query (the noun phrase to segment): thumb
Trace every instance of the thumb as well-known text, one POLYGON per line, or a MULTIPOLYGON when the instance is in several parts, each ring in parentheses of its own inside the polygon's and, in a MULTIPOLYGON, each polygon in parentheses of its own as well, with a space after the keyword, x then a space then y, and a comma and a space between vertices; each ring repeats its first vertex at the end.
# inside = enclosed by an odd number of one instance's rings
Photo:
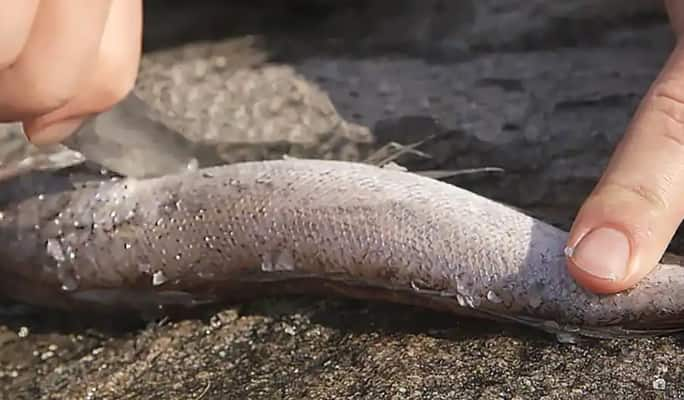
POLYGON ((603 175, 593 191, 582 206, 571 229, 567 249, 569 271, 579 284, 596 293, 615 293, 632 287, 653 269, 662 256, 684 216, 684 44, 680 40, 663 69, 643 99, 624 137, 617 147, 603 175))

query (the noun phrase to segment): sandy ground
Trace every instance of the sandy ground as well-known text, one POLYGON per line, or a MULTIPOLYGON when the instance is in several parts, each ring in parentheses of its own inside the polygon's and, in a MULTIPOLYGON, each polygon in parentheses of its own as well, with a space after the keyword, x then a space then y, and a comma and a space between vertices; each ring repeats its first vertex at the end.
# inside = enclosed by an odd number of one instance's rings
MULTIPOLYGON (((145 59, 136 91, 157 109, 162 120, 192 138, 222 144, 227 161, 274 157, 286 154, 358 160, 387 141, 411 142, 435 133, 439 137, 423 146, 433 159, 403 158, 400 162, 412 168, 504 167, 506 173, 455 178, 451 182, 515 205, 566 228, 581 200, 589 191, 639 99, 673 44, 661 11, 645 2, 518 1, 444 2, 399 2, 389 11, 379 2, 347 2, 335 8, 323 0, 262 8, 254 2, 192 4, 192 11, 179 2, 167 10, 150 1, 145 59), (263 100, 276 102, 271 113, 262 113, 263 100), (192 21, 190 10, 203 22, 192 21), (376 142, 364 143, 370 134, 376 142)), ((680 336, 562 344, 551 336, 522 328, 455 318, 408 307, 336 299, 271 297, 247 303, 222 307, 183 319, 145 322, 97 320, 96 316, 51 312, 5 301, 0 308, 0 399, 336 399, 580 399, 684 399, 684 344, 680 336)))

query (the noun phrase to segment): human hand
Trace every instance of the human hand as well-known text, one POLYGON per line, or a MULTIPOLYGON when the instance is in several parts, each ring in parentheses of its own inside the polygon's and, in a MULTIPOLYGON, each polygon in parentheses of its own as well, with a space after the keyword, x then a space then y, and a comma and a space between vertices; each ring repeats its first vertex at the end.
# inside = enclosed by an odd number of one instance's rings
POLYGON ((141 50, 142 22, 142 0, 0 0, 3 11, 0 15, 0 122, 22 122, 26 134, 30 141, 39 144, 59 142, 73 132, 87 115, 106 110, 124 98, 132 89, 137 75, 141 50))
POLYGON ((596 293, 615 293, 632 287, 648 274, 661 258, 684 216, 684 2, 677 0, 665 0, 672 27, 678 39, 675 47, 664 67, 641 102, 628 128, 597 185, 582 206, 571 229, 568 244, 568 270, 579 284, 596 293))

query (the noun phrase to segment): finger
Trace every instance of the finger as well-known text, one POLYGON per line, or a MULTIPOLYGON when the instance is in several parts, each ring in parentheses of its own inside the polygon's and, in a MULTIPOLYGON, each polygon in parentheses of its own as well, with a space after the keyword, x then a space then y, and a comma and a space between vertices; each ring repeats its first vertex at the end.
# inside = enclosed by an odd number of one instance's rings
POLYGON ((62 140, 74 131, 86 116, 108 109, 121 100, 132 90, 137 76, 141 56, 142 36, 142 0, 114 0, 112 4, 97 55, 97 61, 91 75, 80 85, 76 96, 61 107, 44 115, 24 120, 24 130, 29 140, 36 144, 54 143, 62 140))
POLYGON ((568 244, 568 268, 578 283, 597 293, 615 293, 633 286, 652 270, 662 256, 684 215, 684 44, 680 41, 641 103, 625 135, 615 151, 602 177, 579 211, 570 233, 568 244))
POLYGON ((14 63, 0 72, 0 121, 15 121, 51 111, 61 106, 73 97, 80 82, 94 66, 97 53, 110 6, 111 0, 47 0, 39 3, 28 39, 14 63))
POLYGON ((25 0, 27 1, 13 2, 6 1, 0 4, 2 8, 2 13, 0 13, 0 70, 4 69, 12 64, 17 59, 27 40, 30 32, 39 2, 39 0, 25 0))

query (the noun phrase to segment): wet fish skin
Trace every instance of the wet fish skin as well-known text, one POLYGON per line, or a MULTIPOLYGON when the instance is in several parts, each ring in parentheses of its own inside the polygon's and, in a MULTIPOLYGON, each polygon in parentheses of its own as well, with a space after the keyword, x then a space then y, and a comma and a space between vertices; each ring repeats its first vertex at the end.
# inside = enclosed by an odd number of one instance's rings
POLYGON ((45 180, 47 187, 25 175, 5 184, 0 231, 0 274, 0 291, 25 302, 60 308, 85 307, 96 310, 131 309, 143 310, 163 305, 183 306, 270 293, 334 293, 365 299, 376 299, 415 304, 463 315, 521 322, 550 331, 609 336, 664 332, 684 328, 684 270, 679 264, 661 264, 635 288, 611 297, 593 294, 578 286, 566 271, 563 251, 567 233, 515 210, 455 186, 411 173, 345 161, 295 160, 247 162, 143 180, 128 179, 110 180, 83 179, 76 184, 65 176, 45 180), (32 188, 32 194, 17 195, 19 186, 32 188))

